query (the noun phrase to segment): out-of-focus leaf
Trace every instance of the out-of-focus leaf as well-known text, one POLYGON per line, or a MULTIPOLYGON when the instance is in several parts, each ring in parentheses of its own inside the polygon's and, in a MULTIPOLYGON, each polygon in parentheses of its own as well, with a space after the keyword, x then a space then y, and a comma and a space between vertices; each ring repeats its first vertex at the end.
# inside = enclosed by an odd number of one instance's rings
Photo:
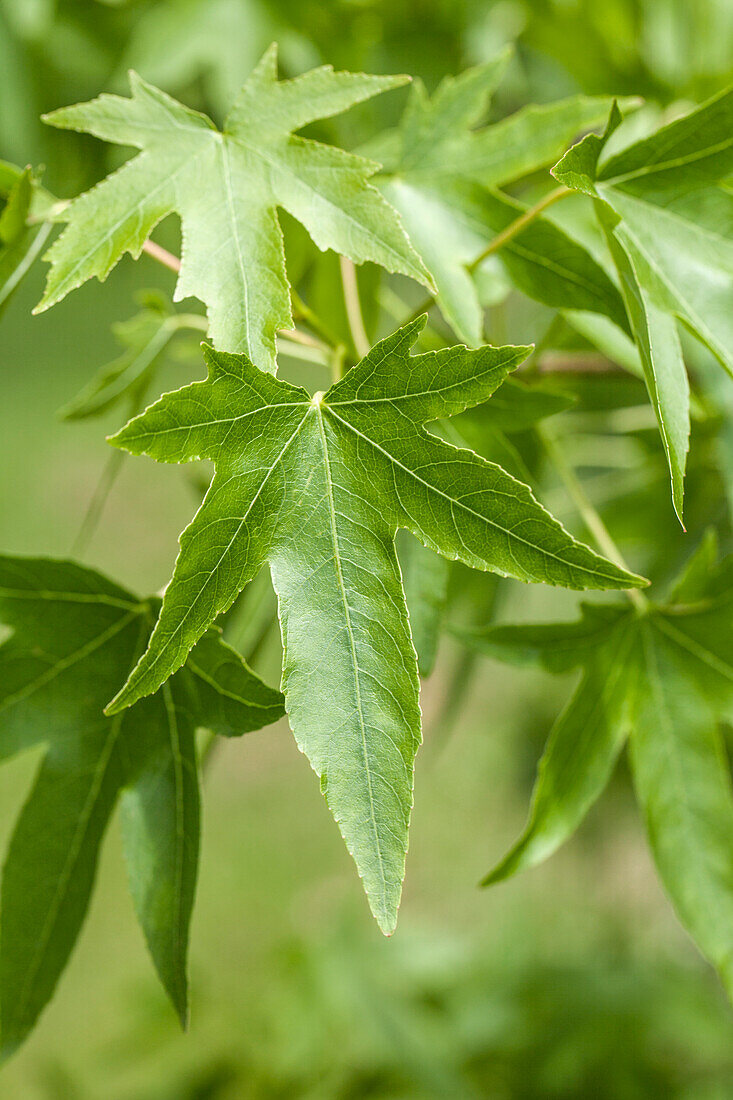
POLYGON ((120 66, 121 75, 132 67, 149 81, 172 92, 183 91, 198 78, 202 78, 209 98, 217 111, 223 114, 240 86, 242 73, 251 69, 271 41, 278 37, 273 10, 257 0, 160 0, 143 11, 135 21, 120 66))
POLYGON ((5 162, 0 162, 0 191, 6 199, 0 214, 0 316, 6 307, 11 297, 43 248, 52 227, 47 224, 28 225, 27 220, 31 211, 35 182, 30 168, 20 170, 5 162))
MULTIPOLYGON (((380 188, 402 216, 407 232, 439 287, 436 301, 452 329, 471 346, 480 343, 482 312, 475 282, 466 266, 477 258, 489 241, 524 212, 525 206, 494 190, 551 163, 555 155, 580 131, 603 120, 611 101, 579 96, 540 108, 530 107, 496 124, 472 130, 484 114, 508 58, 504 56, 454 78, 446 78, 430 100, 419 83, 415 83, 398 132, 369 148, 385 159, 390 175, 380 178, 380 188)), ((510 278, 521 291, 547 305, 601 311, 625 328, 625 311, 618 290, 590 254, 547 219, 538 219, 498 252, 510 278)))
POLYGON ((469 644, 495 658, 516 663, 537 662, 552 672, 563 672, 580 663, 584 675, 573 698, 553 727, 539 768, 528 824, 520 840, 484 881, 492 884, 544 859, 572 834, 605 786, 624 741, 629 735, 632 772, 647 824, 650 845, 662 879, 681 920, 705 956, 717 967, 731 998, 733 994, 733 800, 729 767, 718 727, 733 711, 733 557, 713 566, 714 539, 706 538, 671 589, 682 602, 633 608, 611 605, 584 609, 584 617, 577 623, 498 627, 458 634, 469 644))
POLYGON ((426 678, 433 670, 446 607, 450 566, 448 561, 405 532, 398 532, 397 550, 408 613, 411 633, 417 656, 420 675, 426 678))
MULTIPOLYGON (((68 420, 86 419, 103 413, 127 397, 134 405, 139 399, 138 410, 142 405, 142 398, 150 383, 156 369, 175 335, 193 322, 191 317, 174 313, 163 296, 147 293, 143 310, 129 320, 112 325, 117 341, 127 349, 113 362, 102 367, 78 395, 61 410, 61 415, 68 420)), ((205 320, 201 318, 203 328, 205 320)))

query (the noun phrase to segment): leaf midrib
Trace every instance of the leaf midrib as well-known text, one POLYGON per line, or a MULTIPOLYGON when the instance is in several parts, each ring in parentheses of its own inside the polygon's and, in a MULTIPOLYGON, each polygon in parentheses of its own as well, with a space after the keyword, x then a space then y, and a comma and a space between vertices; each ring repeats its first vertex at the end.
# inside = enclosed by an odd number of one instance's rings
POLYGON ((358 715, 363 765, 367 783, 370 819, 379 865, 379 871, 382 887, 382 906, 386 907, 387 884, 381 842, 376 817, 371 769, 367 747, 366 732, 355 640, 351 619, 351 610, 347 598, 340 555, 329 453, 323 421, 322 406, 319 404, 314 406, 316 414, 325 467, 330 526, 338 584, 344 610, 344 614, 349 641, 356 710, 358 715))

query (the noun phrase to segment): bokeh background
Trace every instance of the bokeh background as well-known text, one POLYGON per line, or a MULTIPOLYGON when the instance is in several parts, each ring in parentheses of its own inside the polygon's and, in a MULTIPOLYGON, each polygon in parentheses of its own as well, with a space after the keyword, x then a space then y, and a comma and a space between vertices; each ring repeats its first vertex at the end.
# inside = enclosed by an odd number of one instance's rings
MULTIPOLYGON (((436 672, 424 685, 425 743, 419 761, 408 875, 398 932, 385 941, 372 923, 356 875, 304 757, 299 754, 285 724, 216 747, 205 776, 202 866, 192 940, 192 1024, 183 1036, 155 980, 126 892, 120 846, 113 827, 106 843, 90 917, 57 995, 25 1048, 0 1073, 0 1096, 13 1100, 227 1100, 234 1098, 482 1097, 724 1100, 733 1096, 733 1017, 718 984, 680 929, 656 881, 624 766, 577 837, 545 866, 489 892, 474 886, 521 828, 540 747, 572 683, 474 660, 444 639, 436 672)), ((544 102, 578 91, 641 95, 658 112, 703 99, 729 82, 733 63, 733 5, 727 0, 269 0, 0 0, 0 157, 46 165, 44 183, 64 198, 91 184, 125 155, 98 142, 43 127, 41 112, 124 87, 128 67, 217 119, 267 43, 277 38, 286 75, 326 61, 347 69, 419 74, 431 89, 442 78, 516 43, 516 56, 491 109, 496 118, 530 101, 544 102)), ((135 312, 135 295, 145 289, 172 290, 173 276, 145 258, 122 262, 105 285, 88 284, 51 312, 31 318, 43 281, 39 267, 3 316, 0 350, 0 533, 3 552, 65 555, 73 544, 108 454, 103 435, 119 425, 119 413, 82 425, 62 423, 56 413, 117 348, 109 325, 135 312)), ((132 458, 125 464, 83 558, 138 591, 155 591, 165 582, 199 485, 176 470, 132 458)), ((671 564, 683 553, 666 498, 664 471, 651 465, 660 496, 659 514, 608 514, 636 567, 649 567, 633 543, 634 521, 654 526, 671 564)), ((324 135, 352 148, 398 117, 404 94, 397 91, 329 123, 324 135)), ((501 582, 500 613, 506 619, 573 615, 570 595, 501 582)), ((0 838, 4 843, 36 762, 31 754, 0 770, 0 838)), ((687 489, 698 528, 721 508, 702 439, 687 489)), ((493 318, 503 337, 528 343, 548 319, 524 301, 493 318)), ((277 632, 258 638, 256 665, 273 683, 278 680, 277 632)), ((490 577, 460 587, 461 597, 487 613, 497 593, 490 577)), ((166 389, 201 374, 197 352, 167 366, 166 389)), ((572 526, 573 510, 556 485, 540 483, 543 499, 572 526)), ((631 477, 640 460, 623 452, 618 477, 631 477)), ((164 225, 159 239, 176 249, 176 225, 164 225)))

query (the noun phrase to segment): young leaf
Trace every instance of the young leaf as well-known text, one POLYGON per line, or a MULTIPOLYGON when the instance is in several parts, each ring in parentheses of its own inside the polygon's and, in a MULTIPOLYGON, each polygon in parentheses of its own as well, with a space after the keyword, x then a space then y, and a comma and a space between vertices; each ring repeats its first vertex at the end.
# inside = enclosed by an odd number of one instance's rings
MULTIPOLYGON (((608 99, 577 97, 540 108, 530 107, 490 127, 471 129, 482 118, 506 62, 503 57, 443 82, 431 100, 416 81, 398 132, 387 140, 386 159, 390 175, 379 180, 383 193, 402 216, 407 232, 439 287, 436 301, 451 328, 470 345, 480 344, 482 311, 473 279, 467 268, 491 239, 524 212, 524 206, 494 190, 549 164, 578 131, 600 122, 608 112, 608 99)), ((538 219, 498 253, 515 285, 529 296, 553 306, 600 311, 626 327, 625 311, 617 289, 589 253, 546 219, 538 219)), ((382 144, 374 145, 375 155, 382 156, 382 144)))
POLYGON ((88 132, 106 140, 139 148, 139 155, 70 205, 63 216, 69 224, 46 256, 52 265, 40 309, 48 308, 93 275, 103 280, 126 251, 138 257, 149 233, 162 218, 175 210, 181 217, 184 255, 174 298, 196 295, 207 305, 211 337, 217 348, 244 352, 274 372, 276 330, 293 326, 277 207, 282 207, 304 224, 319 249, 334 249, 358 263, 370 260, 429 285, 431 280, 407 239, 396 213, 367 181, 379 166, 352 154, 296 136, 294 132, 311 122, 337 114, 369 97, 405 83, 407 77, 336 73, 327 65, 290 81, 278 82, 276 52, 272 46, 246 81, 220 132, 208 118, 185 107, 131 72, 132 98, 104 95, 91 102, 58 110, 44 118, 55 126, 88 132))
POLYGON ((683 322, 733 374, 733 327, 730 304, 733 299, 733 240, 730 233, 732 201, 730 194, 717 186, 733 172, 733 89, 728 89, 688 114, 598 165, 605 142, 621 120, 618 111, 613 112, 603 139, 591 135, 570 150, 552 170, 558 181, 596 197, 598 214, 621 279, 624 296, 668 458, 675 507, 681 518, 684 473, 689 434, 689 392, 675 321, 683 322))
POLYGON ((105 719, 102 709, 109 694, 144 649, 156 608, 155 601, 142 602, 99 574, 70 562, 0 557, 0 620, 15 631, 0 649, 0 745, 3 758, 44 742, 48 747, 33 788, 16 824, 5 863, 2 886, 0 974, 0 1024, 3 1055, 7 1056, 24 1040, 51 996, 73 948, 88 907, 101 840, 118 796, 123 792, 123 831, 133 899, 158 973, 182 1021, 187 1017, 186 954, 198 859, 199 802, 194 730, 200 724, 231 735, 260 727, 282 715, 281 695, 262 683, 212 629, 193 651, 186 666, 154 696, 123 714, 105 719))
POLYGON ((205 456, 215 461, 217 471, 201 508, 181 538, 181 550, 150 647, 109 709, 112 714, 158 688, 183 662, 191 646, 268 560, 278 595, 285 653, 283 684, 294 736, 321 778, 322 789, 361 874, 375 916, 386 933, 394 928, 405 860, 414 758, 420 735, 417 672, 394 545, 397 527, 405 528, 441 555, 505 575, 577 588, 615 588, 644 583, 577 543, 535 500, 527 487, 471 452, 455 449, 424 430, 424 424, 486 400, 527 353, 528 348, 451 348, 412 357, 408 353, 424 323, 424 316, 384 340, 325 394, 314 395, 260 372, 247 358, 206 350, 209 379, 165 396, 111 439, 117 446, 172 463, 205 456))

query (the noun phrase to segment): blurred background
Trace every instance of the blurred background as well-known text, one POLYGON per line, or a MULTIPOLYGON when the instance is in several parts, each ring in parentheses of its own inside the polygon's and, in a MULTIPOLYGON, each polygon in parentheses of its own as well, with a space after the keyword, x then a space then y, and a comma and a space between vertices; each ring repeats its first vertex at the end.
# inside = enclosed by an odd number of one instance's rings
MULTIPOLYGON (((227 1100, 235 1098, 481 1097, 723 1100, 733 1096, 733 1017, 716 980, 683 934, 657 884, 624 766, 578 836, 545 866, 488 892, 475 885, 522 828, 538 754, 572 683, 467 656, 445 637, 434 674, 424 683, 425 744, 419 758, 407 881, 398 932, 385 941, 372 923, 357 877, 311 773, 284 724, 217 747, 205 774, 203 851, 191 957, 192 1023, 184 1037, 154 977, 127 893, 117 834, 108 836, 89 920, 54 1000, 24 1049, 0 1072, 0 1097, 17 1100, 227 1100)), ((515 58, 491 108, 493 117, 580 91, 641 95, 656 115, 698 101, 729 83, 733 66, 733 4, 726 0, 277 0, 0 0, 0 158, 45 166, 44 183, 61 198, 88 187, 127 155, 93 140, 42 126, 40 113, 105 91, 125 91, 128 67, 220 121, 232 96, 268 43, 277 38, 286 76, 325 61, 346 69, 419 74, 428 86, 515 43, 515 58)), ((11 303, 2 323, 1 541, 3 552, 69 554, 108 457, 104 436, 122 421, 120 408, 92 421, 65 423, 56 415, 98 367, 121 351, 110 325, 135 313, 141 291, 172 292, 174 276, 146 258, 122 261, 104 286, 90 282, 48 314, 30 317, 43 285, 41 264, 11 303)), ((204 471, 187 474, 141 459, 126 460, 97 525, 81 542, 82 559, 142 593, 165 583, 204 471)), ((597 446, 616 448, 594 483, 595 500, 635 568, 665 574, 688 552, 671 513, 656 433, 644 418, 620 443, 594 426, 575 436, 575 464, 597 446)), ((572 596, 454 571, 450 614, 464 619, 573 617, 572 596)), ((697 427, 687 488, 691 536, 722 520, 725 483, 720 472, 733 441, 710 432, 708 420, 697 427)), ((400 117, 402 91, 379 98, 320 128, 326 139, 354 148, 400 117)), ((550 311, 509 295, 490 314, 490 336, 527 343, 548 330, 550 311)), ((0 840, 5 841, 37 760, 27 754, 0 770, 0 840)), ((277 631, 252 631, 234 616, 228 632, 271 682, 278 682, 277 631)), ((201 362, 193 339, 168 357, 157 391, 200 377, 201 362)), ((543 501, 581 534, 571 504, 538 463, 530 470, 543 501)), ((310 298, 333 301, 327 262, 310 276, 310 298)), ((175 251, 177 227, 166 223, 156 237, 175 251)), ((689 346, 697 370, 707 378, 705 355, 689 346)), ((293 266, 298 264, 298 235, 290 228, 293 266)), ((621 411, 646 405, 637 391, 621 411)), ((311 369, 285 364, 288 378, 311 369)))

